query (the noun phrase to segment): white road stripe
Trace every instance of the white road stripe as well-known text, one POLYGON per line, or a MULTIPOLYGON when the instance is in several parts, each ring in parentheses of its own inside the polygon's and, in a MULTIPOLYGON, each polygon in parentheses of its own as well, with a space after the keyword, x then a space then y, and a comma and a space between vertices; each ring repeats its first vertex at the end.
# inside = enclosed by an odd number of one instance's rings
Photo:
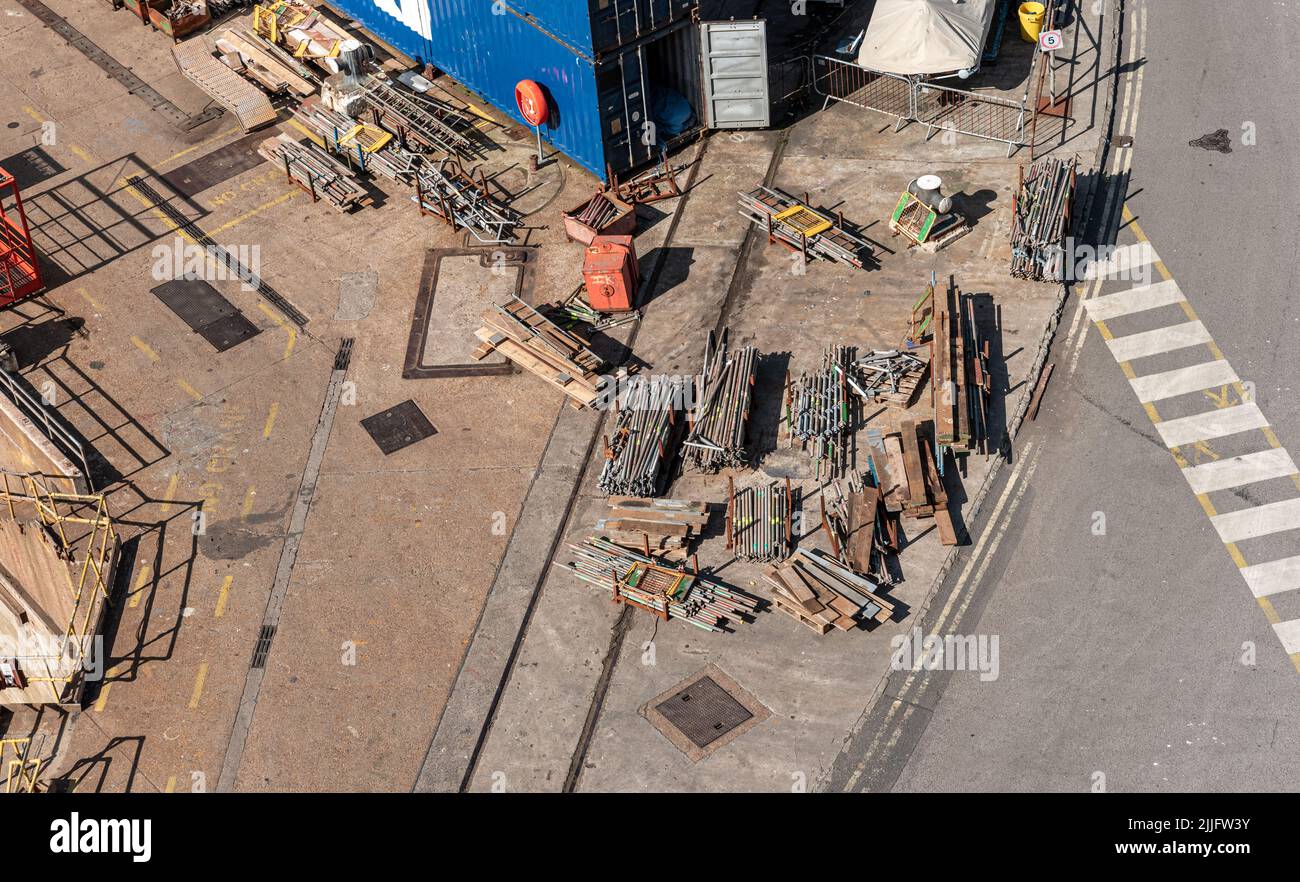
POLYGON ((1242 568, 1241 573, 1256 598, 1268 596, 1292 590, 1300 589, 1300 555, 1242 568))
POLYGON ((1217 515, 1210 519, 1224 543, 1236 542, 1294 529, 1300 529, 1300 497, 1288 500, 1256 506, 1241 510, 1217 515))
POLYGON ((1199 320, 1111 339, 1107 343, 1117 361, 1123 362, 1210 342, 1212 339, 1208 331, 1199 320))
POLYGON ((1086 280, 1117 278, 1131 278, 1133 269, 1154 264, 1159 258, 1149 241, 1142 241, 1134 244, 1117 247, 1104 258, 1091 262, 1086 269, 1084 276, 1086 280))
POLYGON ((1285 650, 1289 654, 1300 653, 1300 618, 1278 623, 1273 625, 1275 632, 1281 641, 1285 650))
POLYGON ((1175 281, 1171 279, 1088 300, 1084 304, 1092 321, 1105 321, 1125 315, 1185 301, 1185 298, 1175 281))
POLYGON ((1207 389, 1220 387, 1237 382, 1240 378, 1226 360, 1218 360, 1134 378, 1130 382, 1140 401, 1147 403, 1207 389))
POLYGON ((1154 424, 1168 448, 1178 447, 1198 441, 1209 440, 1255 429, 1265 428, 1270 424, 1254 402, 1213 410, 1201 414, 1159 422, 1154 424))
POLYGON ((1282 448, 1272 448, 1258 452, 1234 457, 1183 469, 1183 474, 1187 479, 1194 493, 1201 494, 1291 475, 1299 472, 1287 451, 1282 448))

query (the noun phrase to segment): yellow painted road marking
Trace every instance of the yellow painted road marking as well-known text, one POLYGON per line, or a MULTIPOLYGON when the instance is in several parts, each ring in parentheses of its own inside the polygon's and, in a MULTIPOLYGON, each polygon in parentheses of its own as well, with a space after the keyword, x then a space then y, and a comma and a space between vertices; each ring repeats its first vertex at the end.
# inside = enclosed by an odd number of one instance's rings
POLYGON ((105 672, 105 678, 93 709, 98 713, 103 712, 108 700, 113 678, 120 674, 122 670, 123 665, 117 665, 105 672))
POLYGON ((260 213, 265 210, 281 204, 303 192, 295 186, 278 197, 260 205, 222 225, 211 231, 210 235, 217 235, 260 213))
POLYGON ((139 604, 144 593, 143 589, 150 579, 152 568, 150 562, 145 562, 140 569, 139 574, 128 605, 131 608, 136 608, 139 604))
POLYGON ((180 388, 196 401, 202 400, 202 394, 182 378, 177 378, 176 381, 180 388))
MULTIPOLYGON (((1253 401, 1241 380, 1217 390, 1202 390, 1215 403, 1216 409, 1225 409, 1234 406, 1229 399, 1229 388, 1236 391, 1239 402, 1253 401)), ((1247 569, 1249 565, 1236 542, 1225 542, 1224 546, 1236 566, 1241 570, 1247 569)), ((1150 242, 1134 218, 1128 206, 1124 203, 1121 214, 1140 242, 1150 242)), ((1258 601, 1270 625, 1277 625, 1281 620, 1267 597, 1259 597, 1258 601)), ((1208 518, 1219 516, 1208 494, 1194 494, 1208 518)), ((1192 445, 1197 454, 1194 461, 1200 461, 1202 452, 1218 461, 1219 457, 1203 440, 1192 445)), ((1265 426, 1259 430, 1272 448, 1277 449, 1283 447, 1270 427, 1265 426)), ((1221 348, 1211 339, 1204 344, 1215 360, 1226 360, 1221 348)), ((1184 300, 1179 305, 1189 321, 1200 321, 1190 302, 1184 300)), ((1153 264, 1167 282, 1174 278, 1162 260, 1158 259, 1153 264)), ((1188 467, 1189 463, 1181 454, 1179 448, 1171 448, 1171 454, 1180 469, 1188 467)), ((1103 321, 1096 321, 1095 325, 1105 341, 1115 337, 1103 321)), ((1144 407, 1153 424, 1162 422, 1153 404, 1145 402, 1144 407)), ((1136 376, 1129 362, 1121 362, 1120 366, 1125 376, 1131 380, 1136 376)), ((1288 653, 1296 670, 1300 674, 1300 653, 1288 653)), ((1292 474, 1292 481, 1300 490, 1300 474, 1292 474)))
POLYGON ((250 486, 246 492, 240 515, 241 521, 246 521, 250 515, 255 501, 256 491, 255 487, 250 486))
POLYGON ((95 164, 96 161, 93 156, 87 151, 75 144, 70 145, 70 150, 79 158, 88 164, 95 164))
POLYGON ((164 160, 159 164, 166 164, 199 149, 212 144, 228 136, 243 131, 238 128, 233 128, 215 135, 201 142, 176 153, 164 160))
POLYGON ((272 433, 278 413, 279 406, 278 402, 273 402, 270 407, 266 421, 264 426, 263 435, 264 440, 269 439, 272 433))
POLYGON ((188 704, 188 709, 197 709, 201 697, 208 670, 208 662, 202 662, 199 667, 192 695, 188 704))
POLYGON ((170 511, 179 483, 180 477, 178 472, 171 476, 168 486, 164 494, 163 503, 161 510, 163 514, 170 511))
POLYGON ((165 786, 164 793, 175 793, 176 776, 173 775, 168 778, 165 786))
POLYGON ((84 287, 80 286, 77 289, 78 293, 89 303, 96 309, 102 310, 103 307, 84 287))
POLYGON ((215 611, 215 618, 221 618, 224 614, 225 608, 228 600, 230 589, 233 583, 233 576, 226 576, 223 580, 220 590, 215 611))
POLYGON ((297 330, 286 322, 266 305, 265 302, 259 301, 258 306, 276 325, 285 330, 288 336, 284 357, 286 359, 290 356, 295 346, 297 335, 297 330))
POLYGON ((130 339, 133 344, 153 362, 156 363, 160 361, 160 357, 156 352, 137 336, 132 335, 130 339))
POLYGON ((24 106, 23 110, 33 119, 39 123, 43 124, 46 120, 33 108, 29 106, 24 106))

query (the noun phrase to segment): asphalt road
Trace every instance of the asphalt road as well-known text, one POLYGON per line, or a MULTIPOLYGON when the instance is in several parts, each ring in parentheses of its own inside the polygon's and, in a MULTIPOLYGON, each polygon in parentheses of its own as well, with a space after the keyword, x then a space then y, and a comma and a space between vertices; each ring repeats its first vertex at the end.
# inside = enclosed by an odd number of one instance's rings
MULTIPOLYGON (((1298 498, 1296 478, 1284 476, 1196 496, 1181 469, 1268 449, 1260 431, 1238 433, 1171 453, 1127 378, 1225 359, 1254 394, 1253 402, 1231 386, 1159 398, 1148 405, 1163 421, 1245 403, 1257 403, 1280 446, 1300 453, 1300 360, 1296 356, 1300 314, 1295 292, 1297 237, 1291 220, 1300 197, 1292 154, 1300 132, 1291 99, 1300 83, 1293 47, 1300 41, 1300 10, 1283 3, 1263 4, 1253 17, 1232 15, 1210 0, 1161 3, 1129 1, 1125 37, 1134 54, 1121 89, 1116 133, 1133 135, 1133 145, 1114 154, 1119 180, 1130 163, 1125 219, 1115 241, 1122 246, 1148 239, 1187 302, 1114 319, 1107 333, 1125 336, 1197 317, 1213 342, 1120 365, 1097 326, 1074 319, 1077 305, 1072 298, 1054 348, 1055 374, 1040 417, 1020 434, 1014 457, 985 504, 972 548, 966 549, 921 626, 999 641, 996 680, 972 670, 894 673, 885 695, 865 717, 831 772, 829 790, 1195 791, 1294 790, 1300 787, 1300 673, 1271 623, 1300 618, 1300 591, 1281 591, 1257 602, 1232 555, 1253 563, 1300 553, 1300 530, 1287 529, 1227 546, 1209 516, 1298 498), (1188 145, 1224 128, 1231 153, 1188 145)), ((1108 281, 1092 295, 1126 291, 1140 281, 1108 281)), ((1153 266, 1149 282, 1159 284, 1165 275, 1153 266)))

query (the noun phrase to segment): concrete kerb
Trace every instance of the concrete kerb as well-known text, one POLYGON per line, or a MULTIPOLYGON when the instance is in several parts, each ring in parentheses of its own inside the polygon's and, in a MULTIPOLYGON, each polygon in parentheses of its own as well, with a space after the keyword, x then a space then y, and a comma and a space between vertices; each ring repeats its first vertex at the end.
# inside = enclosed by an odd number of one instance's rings
MULTIPOLYGON (((1099 173, 1093 175, 1088 190, 1083 196, 1079 217, 1086 223, 1090 219, 1095 199, 1100 186, 1100 174, 1108 159, 1114 124, 1114 104, 1118 88, 1124 0, 1109 0, 1108 9, 1112 17, 1109 40, 1114 50, 1115 74, 1107 91, 1101 118, 1106 121, 1106 130, 1095 149, 1092 171, 1099 173)), ((1007 446, 1013 445, 1032 399, 1032 391, 1041 379, 1070 291, 1069 283, 1059 285, 1057 299, 1039 342, 1034 361, 1025 384, 1025 388, 1007 433, 1007 446)), ((1006 457, 998 456, 969 502, 965 518, 968 523, 975 523, 989 493, 1007 462, 1006 457)), ((959 545, 950 550, 927 591, 925 599, 916 612, 916 622, 923 622, 937 593, 958 561, 962 549, 959 545)), ((881 676, 869 698, 857 725, 845 736, 844 743, 848 743, 859 730, 883 694, 889 678, 887 671, 881 676)), ((815 791, 824 790, 831 771, 829 767, 823 770, 814 786, 815 791)))

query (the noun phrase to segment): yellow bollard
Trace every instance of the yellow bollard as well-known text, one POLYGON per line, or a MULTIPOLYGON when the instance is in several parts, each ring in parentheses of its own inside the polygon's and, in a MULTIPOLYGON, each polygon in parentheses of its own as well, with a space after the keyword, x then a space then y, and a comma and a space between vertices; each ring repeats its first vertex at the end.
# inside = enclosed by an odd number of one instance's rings
POLYGON ((1021 36, 1026 42, 1036 43, 1042 28, 1046 10, 1044 4, 1039 2, 1025 2, 1020 4, 1018 11, 1021 36))

